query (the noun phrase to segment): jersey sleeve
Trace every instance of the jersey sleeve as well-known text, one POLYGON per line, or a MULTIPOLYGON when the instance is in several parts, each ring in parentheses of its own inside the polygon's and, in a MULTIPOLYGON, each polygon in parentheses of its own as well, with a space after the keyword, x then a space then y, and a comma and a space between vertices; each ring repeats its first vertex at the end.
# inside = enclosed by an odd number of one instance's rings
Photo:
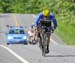
POLYGON ((40 15, 39 13, 35 19, 35 27, 39 26, 38 25, 38 21, 39 22, 42 15, 42 13, 40 13, 40 15))
POLYGON ((57 26, 57 22, 55 16, 54 17, 53 13, 51 13, 52 20, 54 25, 55 30, 57 26))

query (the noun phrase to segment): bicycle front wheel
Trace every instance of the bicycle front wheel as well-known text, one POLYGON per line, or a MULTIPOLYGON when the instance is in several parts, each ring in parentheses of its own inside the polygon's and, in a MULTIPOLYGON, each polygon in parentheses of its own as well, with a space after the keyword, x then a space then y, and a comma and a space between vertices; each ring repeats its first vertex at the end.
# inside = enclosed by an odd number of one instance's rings
POLYGON ((45 32, 43 35, 42 41, 43 39, 42 44, 42 56, 46 57, 44 56, 46 56, 45 52, 47 48, 47 36, 45 32))

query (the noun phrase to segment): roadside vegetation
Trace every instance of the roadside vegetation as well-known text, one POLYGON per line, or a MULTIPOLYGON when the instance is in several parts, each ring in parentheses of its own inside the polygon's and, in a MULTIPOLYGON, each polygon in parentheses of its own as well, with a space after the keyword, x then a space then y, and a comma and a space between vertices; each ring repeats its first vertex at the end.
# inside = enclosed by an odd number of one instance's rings
POLYGON ((71 45, 75 45, 75 0, 0 0, 0 13, 19 13, 23 14, 27 13, 25 14, 30 13, 28 14, 32 13, 30 14, 36 14, 43 10, 45 7, 48 7, 50 10, 51 11, 54 13, 58 22, 58 27, 56 31, 56 32, 62 39, 65 43, 71 45))

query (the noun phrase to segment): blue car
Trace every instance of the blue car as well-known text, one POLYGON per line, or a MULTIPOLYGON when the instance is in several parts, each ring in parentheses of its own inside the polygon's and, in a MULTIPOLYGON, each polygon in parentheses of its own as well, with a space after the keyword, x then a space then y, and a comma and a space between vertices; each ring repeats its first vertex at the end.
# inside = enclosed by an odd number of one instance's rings
POLYGON ((16 43, 20 43, 27 44, 28 40, 27 39, 27 34, 28 33, 24 32, 24 28, 23 27, 19 27, 11 26, 10 25, 8 33, 6 34, 7 40, 7 45, 16 43))

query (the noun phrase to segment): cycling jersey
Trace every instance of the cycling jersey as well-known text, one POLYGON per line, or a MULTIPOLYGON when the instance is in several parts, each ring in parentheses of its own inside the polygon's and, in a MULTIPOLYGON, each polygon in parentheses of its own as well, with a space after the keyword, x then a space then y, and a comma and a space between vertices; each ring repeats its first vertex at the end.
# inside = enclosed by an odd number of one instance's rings
MULTIPOLYGON (((44 17, 42 13, 43 12, 39 13, 35 20, 35 24, 34 24, 36 28, 38 26, 38 22, 39 23, 41 19, 44 19, 44 17)), ((55 28, 57 27, 57 23, 54 15, 52 14, 54 13, 50 13, 49 17, 48 15, 48 20, 52 21, 54 25, 54 29, 55 28)))

